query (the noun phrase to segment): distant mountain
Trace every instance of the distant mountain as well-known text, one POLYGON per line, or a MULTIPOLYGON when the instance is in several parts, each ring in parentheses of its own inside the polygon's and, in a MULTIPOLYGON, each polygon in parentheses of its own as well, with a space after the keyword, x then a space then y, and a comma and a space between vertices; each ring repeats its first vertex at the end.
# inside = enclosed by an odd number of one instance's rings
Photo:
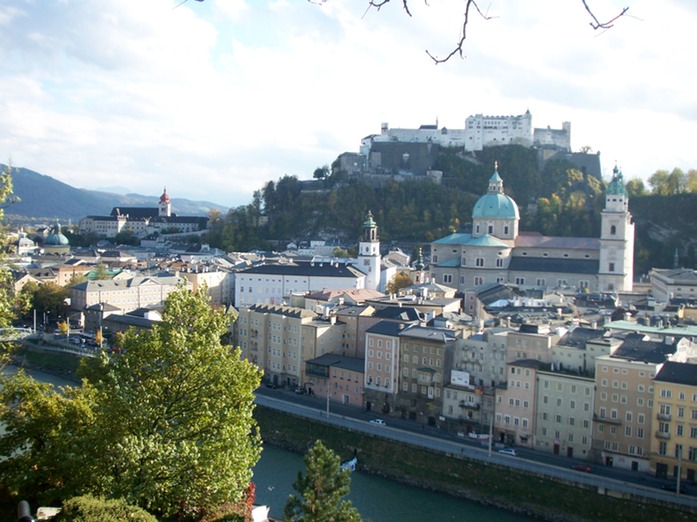
MULTIPOLYGON (((14 192, 20 201, 5 206, 6 217, 11 221, 32 220, 71 220, 75 222, 88 215, 108 215, 114 207, 157 207, 160 196, 148 196, 137 194, 122 195, 109 192, 79 189, 45 175, 23 168, 12 168, 14 192)), ((172 211, 179 215, 205 216, 213 209, 217 209, 224 213, 228 210, 220 205, 204 201, 194 201, 182 198, 172 198, 172 211)), ((5 170, 5 165, 0 165, 5 170)))

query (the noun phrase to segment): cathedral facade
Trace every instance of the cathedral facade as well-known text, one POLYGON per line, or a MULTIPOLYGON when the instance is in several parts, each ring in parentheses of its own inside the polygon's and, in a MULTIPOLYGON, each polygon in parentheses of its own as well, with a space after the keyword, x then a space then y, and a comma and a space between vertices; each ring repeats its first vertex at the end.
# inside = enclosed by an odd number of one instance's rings
POLYGON ((633 281, 634 226, 628 207, 628 197, 621 171, 615 166, 612 179, 606 190, 605 207, 601 214, 601 233, 599 238, 544 236, 538 233, 519 231, 520 214, 516 202, 503 192, 503 182, 496 169, 490 179, 487 193, 478 200, 473 209, 471 233, 453 233, 431 243, 431 259, 430 270, 432 281, 456 288, 462 292, 498 283, 508 284, 524 289, 575 288, 579 291, 606 292, 631 291, 633 281))

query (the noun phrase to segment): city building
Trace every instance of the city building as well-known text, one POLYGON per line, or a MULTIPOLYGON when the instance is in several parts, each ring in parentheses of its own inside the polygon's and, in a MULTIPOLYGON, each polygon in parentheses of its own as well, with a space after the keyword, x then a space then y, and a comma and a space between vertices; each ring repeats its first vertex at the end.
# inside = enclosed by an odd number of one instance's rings
POLYGON ((667 478, 679 478, 695 483, 697 479, 697 364, 666 361, 655 376, 653 393, 654 413, 652 420, 650 460, 651 469, 658 477, 667 478))

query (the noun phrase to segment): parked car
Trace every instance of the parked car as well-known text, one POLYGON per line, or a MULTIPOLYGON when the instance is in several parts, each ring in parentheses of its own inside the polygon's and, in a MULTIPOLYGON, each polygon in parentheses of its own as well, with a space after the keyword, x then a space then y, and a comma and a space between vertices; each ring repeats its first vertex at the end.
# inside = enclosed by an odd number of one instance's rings
POLYGON ((590 465, 586 464, 576 464, 572 466, 572 469, 579 471, 591 473, 591 469, 590 465))
POLYGON ((498 453, 507 455, 512 456, 517 456, 517 453, 515 449, 511 448, 506 448, 498 450, 498 453))
POLYGON ((382 419, 373 419, 369 421, 369 422, 374 424, 383 426, 386 425, 385 421, 382 419))
MULTIPOLYGON (((676 484, 674 483, 670 483, 662 486, 662 490, 663 489, 667 491, 676 492, 676 484)), ((683 494, 688 494, 688 490, 687 487, 682 484, 680 486, 680 493, 683 494)))

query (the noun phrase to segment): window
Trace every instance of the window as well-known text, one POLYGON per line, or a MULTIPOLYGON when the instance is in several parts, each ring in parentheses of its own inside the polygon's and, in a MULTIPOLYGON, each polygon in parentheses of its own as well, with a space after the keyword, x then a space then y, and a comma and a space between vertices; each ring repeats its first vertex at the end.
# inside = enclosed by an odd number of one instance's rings
POLYGON ((615 263, 610 261, 608 271, 611 272, 615 272, 615 263))
POLYGON ((612 225, 610 229, 610 234, 612 235, 616 235, 616 232, 617 230, 615 225, 612 225))
POLYGON ((524 285, 525 283, 525 278, 523 277, 516 277, 515 280, 515 284, 518 285, 524 285))
POLYGON ((443 283, 446 284, 451 284, 453 279, 452 276, 452 274, 443 274, 443 283))
POLYGON ((503 259, 499 258, 497 258, 496 261, 496 267, 498 268, 502 268, 503 266, 503 259))
POLYGON ((484 258, 476 258, 475 262, 475 266, 478 267, 484 267, 484 258))

